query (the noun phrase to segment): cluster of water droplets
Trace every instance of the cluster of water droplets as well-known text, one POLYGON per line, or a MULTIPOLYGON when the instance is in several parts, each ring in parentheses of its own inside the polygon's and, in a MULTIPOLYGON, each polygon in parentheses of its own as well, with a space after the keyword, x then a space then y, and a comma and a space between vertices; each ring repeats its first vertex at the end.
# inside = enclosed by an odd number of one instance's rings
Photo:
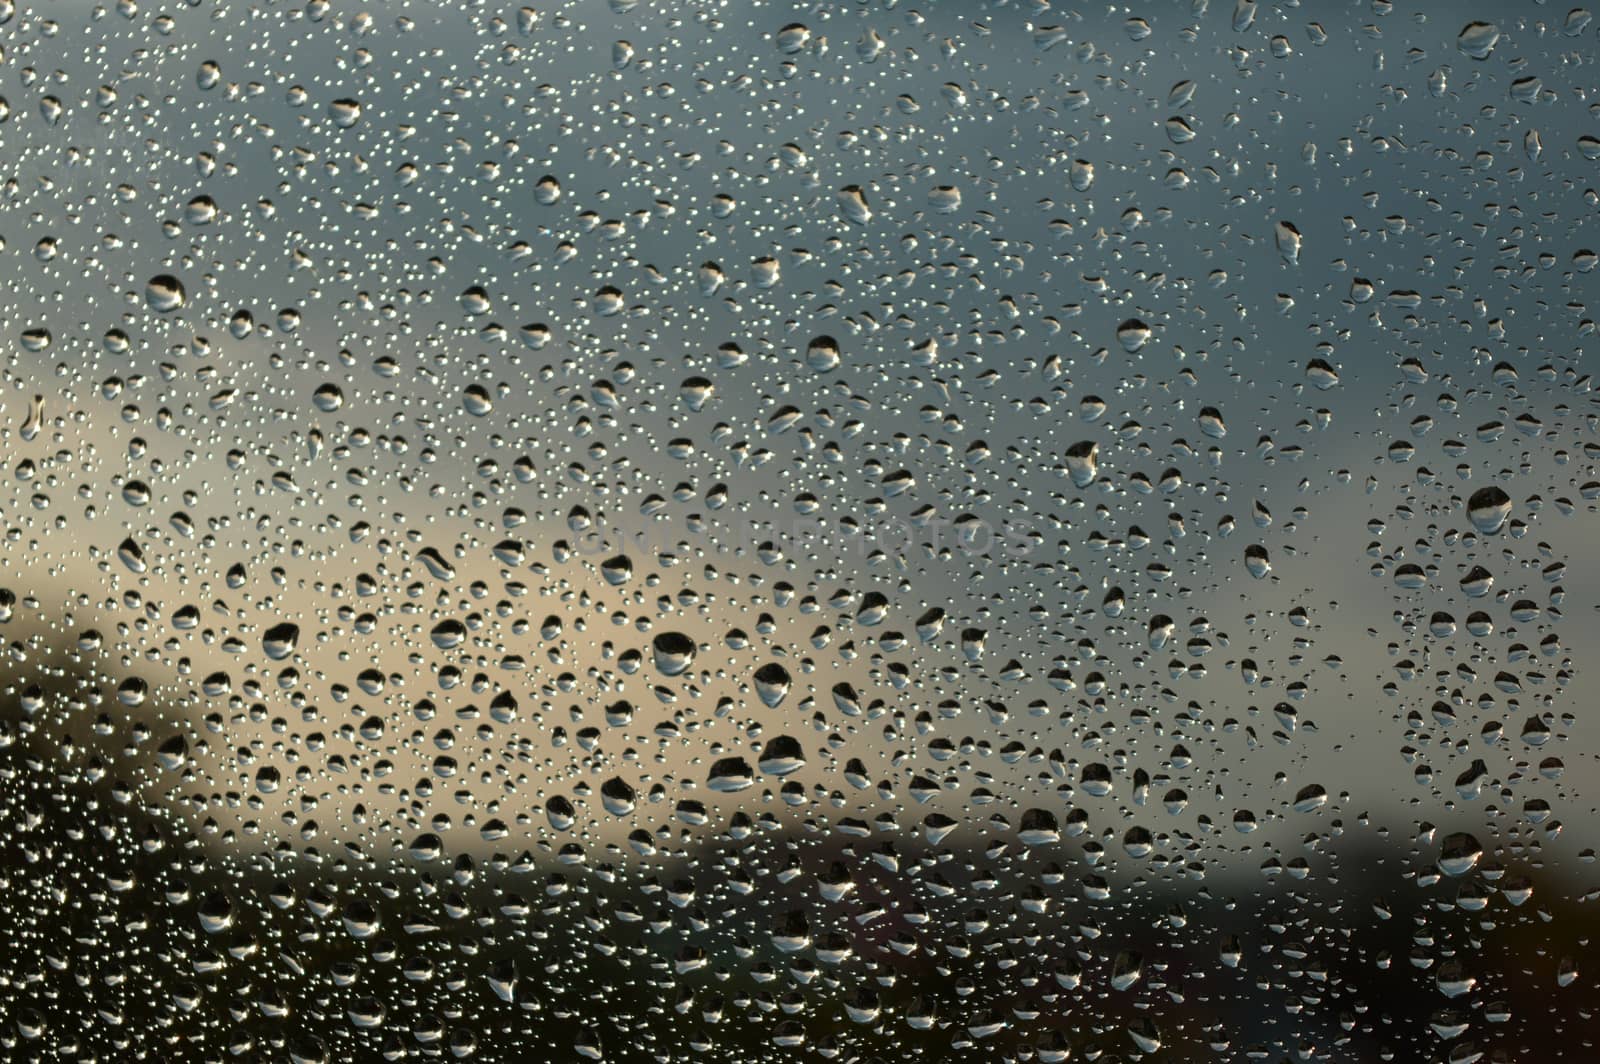
POLYGON ((1598 35, 1588 11, 1521 5, 1223 3, 1075 12, 1044 3, 381 5, 0 5, 3 146, 0 437, 0 813, 7 1060, 429 1060, 1593 1060, 1596 995, 1580 964, 1596 933, 1596 733, 1586 714, 1600 586, 1583 565, 1600 497, 1600 422, 1592 376, 1598 35))

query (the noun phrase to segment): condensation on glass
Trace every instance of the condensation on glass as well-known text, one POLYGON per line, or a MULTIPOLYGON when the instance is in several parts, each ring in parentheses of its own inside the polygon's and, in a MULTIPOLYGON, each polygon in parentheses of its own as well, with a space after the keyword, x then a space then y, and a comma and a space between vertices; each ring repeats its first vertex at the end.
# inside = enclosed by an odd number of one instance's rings
POLYGON ((1594 309, 1600 241, 1600 37, 1587 9, 1528 2, 894 3, 278 3, 0 3, 0 637, 0 1056, 13 1061, 1328 1061, 1595 1061, 1599 738, 1592 712, 1600 578, 1589 571, 1600 488, 1594 309))

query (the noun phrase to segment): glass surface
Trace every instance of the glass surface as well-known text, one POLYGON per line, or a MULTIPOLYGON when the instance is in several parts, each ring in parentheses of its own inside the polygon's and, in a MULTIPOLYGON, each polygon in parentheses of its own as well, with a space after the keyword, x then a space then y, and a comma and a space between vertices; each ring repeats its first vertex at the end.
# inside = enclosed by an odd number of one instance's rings
POLYGON ((1600 29, 1585 9, 1529 2, 1055 4, 841 0, 817 3, 52 3, 0 4, 0 637, 0 1058, 18 1061, 1247 1061, 1590 1062, 1600 1058, 1593 950, 1600 937, 1600 726, 1594 721, 1600 444, 1594 308, 1600 289, 1600 29))

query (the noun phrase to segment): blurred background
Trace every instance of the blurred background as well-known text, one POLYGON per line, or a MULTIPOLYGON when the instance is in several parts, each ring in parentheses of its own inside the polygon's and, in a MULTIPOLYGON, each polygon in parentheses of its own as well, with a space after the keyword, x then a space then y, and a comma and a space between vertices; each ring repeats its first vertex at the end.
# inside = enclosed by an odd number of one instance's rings
POLYGON ((1180 4, 1074 12, 1041 4, 640 5, 620 0, 542 8, 384 4, 5 5, 3 217, 4 767, 8 1051, 20 1060, 653 1059, 1020 1059, 1589 1060, 1595 995, 1579 964, 1594 930, 1596 741, 1583 710, 1597 589, 1582 560, 1600 487, 1592 394, 1596 28, 1586 12, 1531 4, 1180 4))

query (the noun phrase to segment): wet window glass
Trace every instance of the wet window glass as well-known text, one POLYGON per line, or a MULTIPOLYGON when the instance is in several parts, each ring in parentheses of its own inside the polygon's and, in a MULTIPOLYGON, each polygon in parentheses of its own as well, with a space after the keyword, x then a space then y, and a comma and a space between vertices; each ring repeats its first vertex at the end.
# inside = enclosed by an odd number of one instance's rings
POLYGON ((1593 952, 1600 933, 1597 574, 1588 573, 1600 488, 1595 307, 1600 294, 1600 24, 1564 2, 1211 0, 1076 7, 1056 2, 381 2, 0 0, 0 1020, 0 1057, 21 1062, 427 1061, 1590 1062, 1600 1058, 1593 952))

